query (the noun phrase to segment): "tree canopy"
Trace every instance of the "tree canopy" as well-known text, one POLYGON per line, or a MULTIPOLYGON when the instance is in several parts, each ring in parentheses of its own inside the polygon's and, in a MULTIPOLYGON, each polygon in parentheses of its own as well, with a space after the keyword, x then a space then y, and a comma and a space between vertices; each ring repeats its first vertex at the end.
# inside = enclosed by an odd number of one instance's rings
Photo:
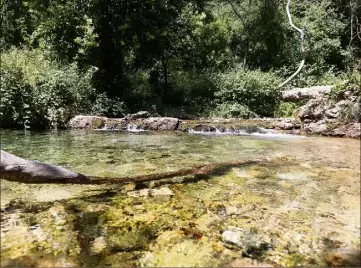
MULTIPOLYGON (((181 113, 215 115, 221 111, 221 116, 233 116, 232 108, 237 116, 272 116, 277 106, 277 84, 291 75, 297 68, 302 57, 299 40, 299 33, 290 26, 286 12, 286 2, 278 0, 59 0, 1 0, 1 37, 0 41, 2 61, 2 94, 8 97, 0 103, 1 126, 16 116, 19 126, 25 123, 24 114, 28 113, 30 118, 41 114, 50 125, 51 112, 38 111, 35 93, 41 91, 44 96, 52 96, 45 105, 56 114, 59 108, 69 111, 62 114, 66 118, 76 112, 92 113, 119 116, 125 112, 146 109, 159 114, 181 113), (62 95, 60 87, 67 83, 72 97, 62 95), (19 92, 28 92, 28 101, 17 97, 19 92), (25 63, 31 61, 32 71, 27 70, 19 61, 25 63), (13 112, 5 114, 5 105, 13 106, 13 112), (45 64, 53 67, 43 70, 45 64), (26 112, 23 105, 31 106, 26 112), (262 109, 266 101, 268 108, 262 109), (42 73, 41 77, 35 74, 42 73)), ((361 0, 306 0, 292 2, 290 9, 294 23, 305 27, 306 64, 300 74, 285 87, 324 84, 342 80, 346 74, 357 67, 361 57, 361 0)))

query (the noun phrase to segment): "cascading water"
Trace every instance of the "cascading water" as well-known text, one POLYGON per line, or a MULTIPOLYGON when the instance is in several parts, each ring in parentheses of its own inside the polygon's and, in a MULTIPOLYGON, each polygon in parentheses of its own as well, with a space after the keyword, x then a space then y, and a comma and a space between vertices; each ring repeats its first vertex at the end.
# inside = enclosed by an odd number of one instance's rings
POLYGON ((147 131, 134 124, 128 124, 127 127, 126 131, 129 132, 140 132, 147 131))
POLYGON ((288 138, 286 139, 294 138, 298 139, 299 138, 306 138, 303 136, 280 133, 277 133, 275 130, 267 129, 259 127, 253 128, 237 129, 227 128, 205 127, 207 128, 203 128, 200 130, 196 130, 192 128, 189 128, 188 131, 189 134, 202 135, 225 135, 248 136, 257 136, 267 138, 288 138))

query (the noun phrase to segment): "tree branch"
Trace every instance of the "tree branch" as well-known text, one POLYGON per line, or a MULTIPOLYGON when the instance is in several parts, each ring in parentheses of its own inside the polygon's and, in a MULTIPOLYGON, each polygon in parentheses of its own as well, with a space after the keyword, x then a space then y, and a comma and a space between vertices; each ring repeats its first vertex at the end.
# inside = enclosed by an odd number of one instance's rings
POLYGON ((243 25, 246 30, 248 31, 248 28, 243 18, 234 5, 232 0, 227 1, 229 2, 232 8, 232 9, 237 16, 239 18, 243 25))
POLYGON ((304 24, 303 29, 298 28, 298 27, 293 24, 292 19, 290 12, 290 6, 291 0, 288 0, 286 8, 287 15, 289 20, 289 24, 300 33, 300 42, 302 57, 302 61, 301 61, 299 66, 295 73, 293 74, 287 79, 282 83, 279 86, 280 89, 282 87, 291 81, 302 69, 305 63, 306 58, 305 43, 305 32, 306 28, 304 24))
POLYGON ((361 25, 358 20, 358 18, 356 18, 356 33, 360 41, 361 41, 361 25))

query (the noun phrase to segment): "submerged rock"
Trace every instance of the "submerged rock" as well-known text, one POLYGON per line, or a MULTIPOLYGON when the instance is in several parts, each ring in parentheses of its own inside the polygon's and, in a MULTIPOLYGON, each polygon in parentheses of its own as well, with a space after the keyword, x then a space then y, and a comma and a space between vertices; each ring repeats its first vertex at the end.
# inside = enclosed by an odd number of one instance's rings
POLYGON ((260 235, 241 228, 233 227, 229 227, 227 230, 222 233, 222 240, 226 247, 227 246, 233 248, 243 249, 246 254, 250 254, 251 255, 252 253, 261 251, 265 249, 267 245, 267 243, 265 243, 260 235))
POLYGON ((361 265, 361 254, 360 250, 353 249, 347 248, 341 248, 326 253, 324 257, 325 260, 328 265, 332 267, 360 267, 361 265))
POLYGON ((102 252, 102 251, 106 249, 107 244, 106 242, 106 238, 104 236, 100 236, 96 238, 95 238, 90 247, 90 251, 94 254, 98 254, 102 252))
POLYGON ((133 197, 137 197, 146 196, 144 197, 151 196, 172 196, 174 195, 173 191, 166 187, 162 187, 158 189, 143 189, 135 191, 128 192, 127 195, 133 197))
POLYGON ((248 258, 244 258, 240 259, 236 259, 234 260, 230 263, 223 267, 273 267, 275 266, 266 263, 262 263, 252 259, 248 258))
POLYGON ((279 179, 284 180, 308 180, 309 178, 312 174, 304 173, 288 172, 290 173, 279 173, 275 176, 279 179))

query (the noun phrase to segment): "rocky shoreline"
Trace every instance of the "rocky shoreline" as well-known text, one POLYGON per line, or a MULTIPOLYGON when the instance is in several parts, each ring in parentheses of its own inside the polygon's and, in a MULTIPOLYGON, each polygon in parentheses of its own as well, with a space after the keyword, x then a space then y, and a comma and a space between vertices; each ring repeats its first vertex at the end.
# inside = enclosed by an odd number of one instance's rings
POLYGON ((281 93, 280 100, 288 102, 308 101, 307 103, 296 110, 294 118, 276 118, 254 119, 249 120, 237 119, 210 118, 195 120, 183 120, 172 117, 152 117, 150 113, 146 111, 141 111, 137 113, 128 115, 122 118, 111 118, 96 116, 92 116, 78 115, 71 119, 69 125, 71 129, 95 129, 129 131, 149 130, 158 131, 208 132, 237 134, 266 133, 282 133, 300 135, 316 135, 353 138, 360 138, 360 116, 361 114, 359 93, 346 91, 338 100, 330 97, 332 90, 332 86, 315 86, 308 88, 295 88, 281 93))
POLYGON ((339 123, 334 120, 322 120, 314 122, 303 123, 294 118, 275 118, 251 120, 231 119, 211 119, 189 120, 181 120, 177 118, 169 117, 146 117, 140 118, 135 115, 135 119, 127 117, 121 118, 111 118, 96 116, 92 116, 78 115, 70 120, 69 125, 71 129, 89 129, 127 131, 139 131, 143 130, 160 131, 204 132, 239 134, 244 134, 259 133, 263 134, 268 133, 280 133, 298 135, 316 135, 353 138, 360 138, 360 123, 353 122, 346 124, 339 123))

